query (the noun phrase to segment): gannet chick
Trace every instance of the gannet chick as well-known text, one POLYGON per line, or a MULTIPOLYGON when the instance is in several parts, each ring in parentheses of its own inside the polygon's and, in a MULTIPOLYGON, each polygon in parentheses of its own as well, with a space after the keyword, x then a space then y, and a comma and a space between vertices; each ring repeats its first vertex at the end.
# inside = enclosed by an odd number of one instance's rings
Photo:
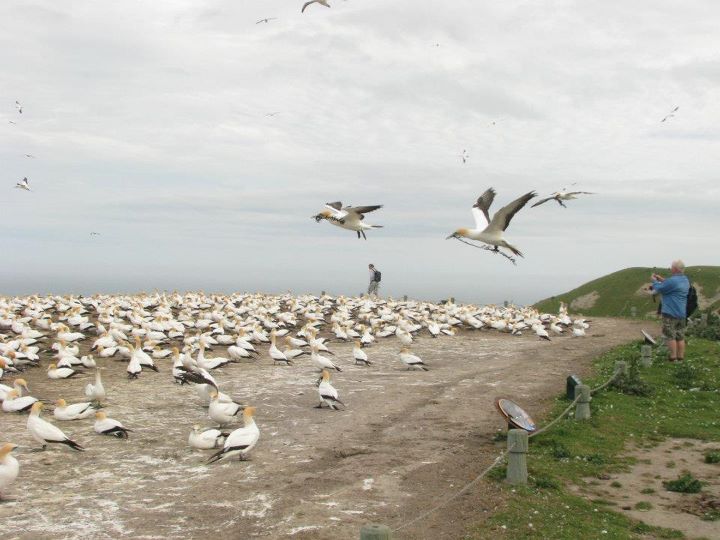
POLYGON ((39 400, 31 396, 20 396, 18 391, 13 389, 5 395, 2 405, 2 410, 5 412, 23 412, 29 410, 39 400))
POLYGON ((419 357, 410 353, 408 347, 403 347, 400 351, 399 355, 401 360, 404 364, 408 366, 408 370, 413 368, 417 368, 426 371, 430 370, 419 357))
POLYGON ((19 463, 10 453, 18 446, 12 443, 6 443, 0 447, 0 500, 4 498, 4 493, 9 486, 15 481, 19 473, 19 463))
POLYGON ((315 408, 322 408, 324 402, 331 410, 339 410, 338 405, 346 406, 339 399, 337 390, 329 383, 330 375, 327 370, 323 369, 321 378, 322 379, 318 387, 318 390, 320 398, 320 402, 315 408))
POLYGON ((242 462, 247 459, 247 455, 255 446, 259 438, 259 430, 253 419, 256 408, 249 406, 244 409, 243 414, 244 426, 233 431, 229 434, 225 441, 223 449, 209 457, 208 463, 212 463, 222 459, 229 458, 237 455, 242 462))
POLYGON ((360 341, 354 341, 353 354, 356 364, 360 363, 364 363, 366 365, 370 365, 371 363, 368 359, 367 354, 362 350, 360 341))
POLYGON ((106 413, 103 411, 97 411, 95 414, 95 418, 94 429, 96 433, 103 435, 108 435, 126 439, 128 438, 128 433, 133 431, 126 428, 118 421, 107 417, 106 413))
POLYGON ((58 368, 56 364, 53 363, 48 366, 47 374, 50 379, 65 379, 70 378, 77 375, 79 372, 67 367, 58 368))
POLYGON ((202 431, 201 430, 199 425, 194 425, 188 439, 189 446, 199 449, 211 449, 220 447, 230 433, 224 432, 213 428, 202 431))
POLYGON ((43 403, 38 401, 32 405, 30 414, 27 423, 27 428, 33 439, 42 444, 42 450, 46 450, 47 444, 64 444, 77 451, 84 451, 83 447, 70 439, 58 428, 54 425, 40 417, 40 413, 43 407, 43 403))
POLYGON ((53 412, 56 419, 63 421, 68 421, 87 418, 91 417, 95 412, 97 407, 89 402, 84 402, 68 405, 65 400, 61 398, 56 401, 56 406, 53 412))

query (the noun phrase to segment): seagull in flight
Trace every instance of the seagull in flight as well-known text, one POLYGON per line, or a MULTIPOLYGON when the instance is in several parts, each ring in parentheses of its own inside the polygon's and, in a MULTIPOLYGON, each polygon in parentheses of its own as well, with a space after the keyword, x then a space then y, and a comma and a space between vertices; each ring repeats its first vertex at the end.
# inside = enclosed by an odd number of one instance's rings
POLYGON ((100 236, 100 233, 96 232, 90 232, 90 236, 100 236))
POLYGON ((279 114, 280 112, 278 111, 276 112, 268 113, 264 116, 269 117, 273 117, 279 114))
POLYGON ((266 18, 258 20, 255 24, 265 23, 269 23, 269 21, 273 20, 277 20, 277 18, 275 17, 268 17, 270 18, 266 18))
POLYGON ((16 100, 15 102, 15 106, 19 114, 22 114, 23 110, 22 111, 22 106, 19 101, 16 100))
POLYGON ((661 123, 665 122, 670 118, 674 117, 675 115, 674 113, 678 111, 679 110, 679 106, 677 106, 659 122, 661 122, 661 123))
POLYGON ((493 188, 488 188, 477 200, 472 209, 476 227, 471 229, 465 228, 458 229, 446 239, 463 237, 479 241, 490 246, 494 246, 494 249, 488 248, 495 252, 500 253, 515 262, 510 256, 500 252, 499 248, 504 247, 516 255, 523 257, 522 253, 514 246, 507 242, 503 237, 503 233, 509 225, 511 220, 519 210, 523 208, 531 199, 538 195, 533 191, 528 192, 497 211, 491 220, 489 210, 494 200, 496 192, 493 188))
POLYGON ((343 207, 341 202, 336 202, 326 203, 325 209, 313 217, 318 223, 324 219, 336 226, 356 232, 359 240, 362 237, 367 240, 365 232, 367 230, 383 227, 380 225, 372 225, 364 223, 364 214, 380 209, 384 205, 374 205, 353 207, 349 206, 343 207))
POLYGON ((463 149, 462 153, 458 156, 461 158, 463 164, 465 164, 466 163, 468 158, 469 158, 469 154, 468 154, 466 149, 463 149))
POLYGON ((29 182, 27 177, 26 177, 21 181, 16 183, 16 184, 15 188, 22 189, 27 191, 31 191, 30 187, 29 186, 29 182))
POLYGON ((307 7, 314 3, 317 3, 324 6, 329 8, 332 7, 328 4, 327 0, 310 0, 304 4, 301 10, 301 14, 302 12, 303 14, 307 7))
POLYGON ((11 120, 7 122, 11 123, 10 124, 16 125, 16 122, 11 120))
POLYGON ((577 199, 577 195, 590 195, 595 194, 594 192, 576 191, 568 191, 565 187, 560 191, 555 193, 549 197, 540 200, 531 206, 536 207, 545 203, 551 200, 556 200, 561 207, 568 208, 563 202, 564 201, 577 199))
POLYGON ((25 157, 30 158, 35 158, 35 156, 31 154, 25 154, 25 157))

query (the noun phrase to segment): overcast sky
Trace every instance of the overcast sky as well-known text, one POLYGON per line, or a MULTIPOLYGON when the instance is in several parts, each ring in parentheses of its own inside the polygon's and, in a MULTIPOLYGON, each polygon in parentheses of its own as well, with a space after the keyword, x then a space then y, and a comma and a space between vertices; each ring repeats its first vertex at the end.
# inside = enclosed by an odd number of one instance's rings
POLYGON ((594 277, 629 266, 664 266, 679 256, 689 264, 720 264, 720 36, 720 4, 715 0, 681 2, 660 0, 586 2, 524 1, 330 0, 332 9, 314 3, 301 15, 302 0, 4 0, 0 5, 0 156, 4 188, 0 185, 0 293, 130 292, 155 289, 183 289, 357 293, 367 287, 367 263, 374 262, 383 272, 382 292, 437 300, 452 295, 464 301, 528 303, 574 287, 594 277), (515 266, 501 257, 444 238, 457 228, 474 225, 469 207, 486 188, 497 188, 496 208, 532 189, 545 196, 576 181, 576 188, 599 193, 560 207, 554 202, 518 213, 505 236, 526 254, 515 266), (385 226, 359 242, 353 233, 309 219, 329 200, 355 205, 385 204, 365 220, 385 226), (25 175, 31 180, 32 194, 12 188, 25 175), (659 121, 676 105, 681 109, 665 123, 659 121), (464 165, 459 156, 464 148, 470 156, 464 165), (15 111, 15 99, 23 104, 22 116, 15 111), (266 25, 255 20, 278 17, 266 25))

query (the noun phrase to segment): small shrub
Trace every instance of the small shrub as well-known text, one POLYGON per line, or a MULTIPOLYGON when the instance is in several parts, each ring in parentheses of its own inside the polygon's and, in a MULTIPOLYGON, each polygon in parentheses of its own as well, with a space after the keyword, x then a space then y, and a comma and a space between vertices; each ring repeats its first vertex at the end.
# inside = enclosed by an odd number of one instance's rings
POLYGON ((560 484, 553 478, 549 476, 540 476, 536 477, 532 477, 531 480, 533 484, 536 488, 543 489, 551 489, 556 490, 560 488, 560 484))
POLYGON ((693 365, 688 362, 683 362, 677 366, 677 368, 674 373, 675 382, 678 387, 682 389, 687 390, 696 386, 697 370, 693 365))
POLYGON ((646 501, 641 501, 635 504, 635 508, 636 510, 645 511, 649 511, 653 507, 651 503, 646 501))
POLYGON ((669 468, 674 468, 676 467, 676 463, 673 461, 670 461, 666 462, 666 467, 669 468))
POLYGON ((652 394, 652 389, 650 385, 641 379, 640 374, 638 359, 637 357, 631 357, 628 369, 626 374, 621 374, 617 376, 612 385, 621 392, 628 395, 644 396, 648 396, 652 394))
POLYGON ((621 488, 622 486, 622 484, 621 483, 617 481, 614 481, 610 483, 610 486, 614 488, 621 488))
POLYGON ((720 450, 708 450, 704 455, 704 459, 705 463, 711 464, 715 464, 720 463, 720 450))
POLYGON ((683 493, 699 493, 702 488, 702 482, 693 476, 690 472, 685 471, 678 479, 664 482, 662 483, 668 491, 683 493))
POLYGON ((640 491, 641 494, 652 494, 656 493, 656 490, 652 488, 645 488, 640 491))
POLYGON ((568 448, 563 444, 553 440, 553 444, 551 452, 552 456, 557 459, 564 459, 572 457, 572 454, 568 448))

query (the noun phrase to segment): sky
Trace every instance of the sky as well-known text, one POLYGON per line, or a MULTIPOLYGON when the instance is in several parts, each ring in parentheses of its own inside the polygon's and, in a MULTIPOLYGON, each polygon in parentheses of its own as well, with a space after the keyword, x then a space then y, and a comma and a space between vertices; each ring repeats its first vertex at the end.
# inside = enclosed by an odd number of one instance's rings
POLYGON ((0 5, 0 159, 3 179, 0 185, 0 294, 126 292, 184 290, 357 294, 366 289, 370 261, 383 272, 381 294, 435 300, 454 296, 458 301, 531 303, 616 270, 632 266, 665 266, 678 257, 690 265, 720 265, 720 38, 717 31, 720 3, 713 1, 522 1, 330 0, 330 9, 314 3, 301 15, 302 0, 123 0, 4 0, 0 5), (470 207, 489 186, 497 189, 494 210, 532 189, 543 197, 574 183, 573 188, 597 193, 559 207, 553 202, 517 213, 505 236, 526 255, 515 265, 500 257, 445 238, 458 228, 474 225, 470 207), (384 226, 358 241, 353 233, 311 219, 329 200, 354 205, 384 204, 365 221, 384 226), (29 193, 12 187, 26 175, 33 190, 29 193), (659 121, 678 105, 674 118, 659 121))

